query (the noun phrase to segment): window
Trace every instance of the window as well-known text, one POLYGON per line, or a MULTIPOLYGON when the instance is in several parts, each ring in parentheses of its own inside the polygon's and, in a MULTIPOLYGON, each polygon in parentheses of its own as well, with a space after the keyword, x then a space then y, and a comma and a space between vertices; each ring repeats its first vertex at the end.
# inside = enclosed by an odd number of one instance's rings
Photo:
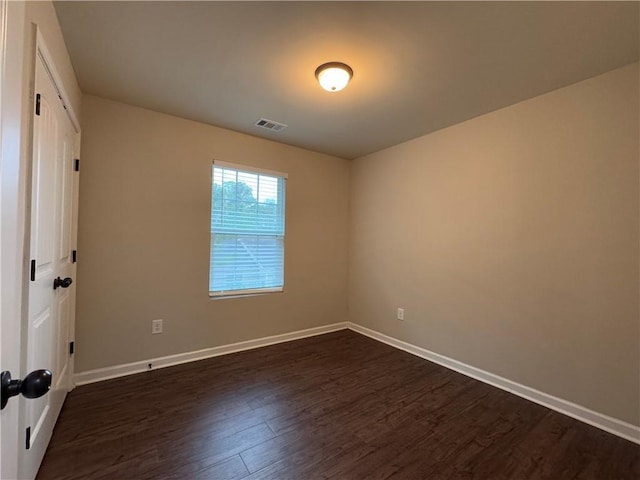
POLYGON ((286 174, 267 171, 215 161, 213 165, 210 268, 209 290, 212 297, 229 296, 282 291, 284 284, 285 195, 286 174))

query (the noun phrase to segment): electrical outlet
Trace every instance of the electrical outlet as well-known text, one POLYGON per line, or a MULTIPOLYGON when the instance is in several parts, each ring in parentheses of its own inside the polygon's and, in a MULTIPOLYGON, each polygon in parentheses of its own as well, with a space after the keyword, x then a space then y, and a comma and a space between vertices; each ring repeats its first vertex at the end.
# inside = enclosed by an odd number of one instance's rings
POLYGON ((154 334, 159 334, 163 332, 163 320, 161 319, 155 319, 157 320, 152 320, 152 328, 151 333, 154 334))
POLYGON ((402 321, 403 319, 404 321, 404 309, 402 308, 398 308, 397 311, 397 319, 402 321))

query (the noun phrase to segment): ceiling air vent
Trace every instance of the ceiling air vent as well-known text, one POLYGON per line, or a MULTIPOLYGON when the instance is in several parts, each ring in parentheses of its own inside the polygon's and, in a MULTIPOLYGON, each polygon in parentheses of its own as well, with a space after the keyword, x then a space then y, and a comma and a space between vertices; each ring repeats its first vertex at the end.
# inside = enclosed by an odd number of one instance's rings
POLYGON ((269 130, 275 132, 279 132, 288 126, 286 125, 272 120, 261 118, 254 123, 255 126, 269 130))

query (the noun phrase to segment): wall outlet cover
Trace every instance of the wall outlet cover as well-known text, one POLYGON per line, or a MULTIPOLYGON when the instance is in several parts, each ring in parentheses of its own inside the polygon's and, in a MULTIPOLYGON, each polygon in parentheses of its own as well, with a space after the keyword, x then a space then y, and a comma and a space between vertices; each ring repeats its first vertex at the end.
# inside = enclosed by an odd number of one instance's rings
POLYGON ((154 334, 159 334, 163 332, 163 320, 161 319, 155 319, 157 320, 152 320, 152 329, 151 333, 154 334))

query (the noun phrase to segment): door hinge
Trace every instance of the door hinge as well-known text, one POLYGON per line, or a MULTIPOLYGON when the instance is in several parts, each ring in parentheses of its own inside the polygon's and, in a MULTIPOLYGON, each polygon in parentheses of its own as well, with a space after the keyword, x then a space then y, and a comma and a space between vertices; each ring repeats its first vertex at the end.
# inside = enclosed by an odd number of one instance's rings
POLYGON ((39 116, 40 114, 41 99, 41 95, 38 93, 37 95, 36 93, 35 110, 35 114, 39 116))
POLYGON ((30 279, 31 281, 35 281, 36 271, 36 260, 34 259, 32 259, 30 263, 30 279))
POLYGON ((79 172, 80 166, 80 159, 76 158, 74 162, 74 170, 77 172, 79 172))
POLYGON ((76 263, 77 261, 77 250, 73 250, 72 253, 72 263, 76 263))
POLYGON ((30 443, 31 437, 31 427, 27 427, 26 430, 25 446, 27 450, 29 450, 31 445, 31 441, 30 443))
POLYGON ((75 342, 73 341, 72 340, 69 344, 69 354, 72 355, 74 354, 75 348, 75 342))

